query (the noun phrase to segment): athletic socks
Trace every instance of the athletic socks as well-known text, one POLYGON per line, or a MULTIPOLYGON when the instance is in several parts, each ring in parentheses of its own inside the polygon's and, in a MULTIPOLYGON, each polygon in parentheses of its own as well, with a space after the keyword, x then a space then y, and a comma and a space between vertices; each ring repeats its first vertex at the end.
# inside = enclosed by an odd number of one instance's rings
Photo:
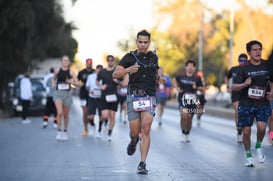
POLYGON ((256 149, 261 148, 261 143, 257 141, 255 147, 256 149))
POLYGON ((246 150, 246 154, 247 158, 252 157, 251 151, 250 150, 246 150))

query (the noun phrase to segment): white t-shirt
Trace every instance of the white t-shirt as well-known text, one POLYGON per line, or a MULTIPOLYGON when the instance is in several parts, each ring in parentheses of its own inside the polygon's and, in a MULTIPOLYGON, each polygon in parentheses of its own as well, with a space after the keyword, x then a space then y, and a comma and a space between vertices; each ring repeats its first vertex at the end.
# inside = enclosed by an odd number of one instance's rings
POLYGON ((96 83, 97 75, 95 71, 94 73, 90 74, 87 79, 86 83, 86 87, 89 93, 89 97, 96 98, 100 98, 101 96, 101 91, 99 87, 98 87, 96 83))
POLYGON ((33 97, 32 88, 31 82, 29 78, 28 78, 25 77, 21 79, 20 84, 20 98, 23 100, 29 100, 33 97))

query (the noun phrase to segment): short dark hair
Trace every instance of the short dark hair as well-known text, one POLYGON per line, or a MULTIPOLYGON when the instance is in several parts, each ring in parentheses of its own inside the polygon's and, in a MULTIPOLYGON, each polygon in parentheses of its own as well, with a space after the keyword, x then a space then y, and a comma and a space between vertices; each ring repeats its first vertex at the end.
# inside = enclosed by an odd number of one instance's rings
POLYGON ((144 30, 139 31, 137 34, 137 38, 140 36, 148 36, 149 40, 151 36, 151 35, 148 31, 144 29, 144 30))
POLYGON ((191 60, 187 60, 185 64, 186 67, 188 64, 193 64, 195 68, 196 66, 196 65, 195 61, 191 60))
POLYGON ((242 58, 248 59, 246 58, 248 58, 246 54, 245 53, 241 53, 238 57, 238 60, 242 58))
POLYGON ((99 64, 99 65, 96 66, 96 68, 104 69, 103 68, 103 66, 99 64))
POLYGON ((258 44, 262 49, 262 43, 256 40, 251 40, 253 41, 249 41, 246 45, 246 49, 248 53, 249 51, 250 53, 252 46, 258 44))
POLYGON ((106 60, 108 61, 109 58, 111 58, 115 59, 113 55, 107 55, 106 60))

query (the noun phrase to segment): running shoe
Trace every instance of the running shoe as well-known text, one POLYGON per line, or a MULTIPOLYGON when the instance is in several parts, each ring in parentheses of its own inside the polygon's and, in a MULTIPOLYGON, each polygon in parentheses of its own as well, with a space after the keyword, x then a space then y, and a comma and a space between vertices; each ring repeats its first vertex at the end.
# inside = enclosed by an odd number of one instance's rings
POLYGON ((248 157, 246 160, 245 166, 248 167, 254 167, 253 157, 252 159, 252 157, 248 157))
POLYGON ((57 132, 56 140, 58 141, 62 140, 62 132, 60 131, 57 132))
POLYGON ((96 126, 95 125, 90 127, 92 128, 89 130, 89 135, 91 136, 96 134, 96 126))
POLYGON ((265 154, 264 156, 263 152, 261 148, 257 148, 256 150, 257 158, 260 163, 263 163, 265 160, 265 154))
POLYGON ((47 128, 48 122, 47 121, 43 121, 42 126, 42 128, 47 128))
POLYGON ((137 174, 148 174, 148 170, 146 168, 146 163, 142 162, 140 162, 137 168, 137 172, 136 170, 137 174))
POLYGON ((186 142, 184 143, 189 142, 190 142, 189 135, 190 134, 182 134, 182 141, 180 142, 186 142))
POLYGON ((53 128, 56 129, 57 129, 57 122, 54 122, 53 124, 53 128))
POLYGON ((270 144, 273 144, 273 131, 269 131, 268 133, 269 135, 268 136, 268 140, 270 144))
POLYGON ((243 134, 239 134, 237 133, 236 137, 237 135, 237 143, 242 143, 243 141, 243 134))
POLYGON ((82 136, 87 136, 88 134, 88 130, 84 130, 82 134, 82 136))
POLYGON ((132 140, 130 142, 127 147, 127 154, 130 156, 134 154, 136 150, 137 144, 139 140, 139 139, 138 137, 136 141, 133 145, 132 140))
POLYGON ((26 120, 22 120, 22 124, 30 124, 32 121, 28 119, 24 119, 26 120))
POLYGON ((98 138, 98 139, 102 137, 100 132, 97 132, 96 134, 96 138, 98 138))
POLYGON ((109 136, 108 134, 107 139, 110 143, 112 139, 110 134, 109 136))
POLYGON ((62 140, 65 141, 69 140, 68 139, 68 137, 67 132, 63 132, 62 136, 62 140))

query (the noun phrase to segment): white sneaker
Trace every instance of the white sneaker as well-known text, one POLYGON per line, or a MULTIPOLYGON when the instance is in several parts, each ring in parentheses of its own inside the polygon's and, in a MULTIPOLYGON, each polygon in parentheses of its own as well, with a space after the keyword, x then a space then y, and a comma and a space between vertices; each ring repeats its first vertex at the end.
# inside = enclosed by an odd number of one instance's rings
POLYGON ((243 134, 238 135, 240 134, 235 135, 237 136, 237 143, 242 143, 243 141, 243 134))
POLYGON ((253 157, 252 159, 252 157, 248 157, 246 160, 245 166, 248 167, 254 167, 253 157))
POLYGON ((62 140, 65 141, 69 140, 68 139, 68 137, 67 132, 63 132, 62 136, 62 140))
POLYGON ((32 121, 28 119, 24 119, 26 120, 22 120, 22 124, 30 124, 32 121))
POLYGON ((62 140, 62 132, 60 131, 57 132, 56 140, 58 140, 58 141, 62 140))
POLYGON ((57 129, 57 123, 53 123, 53 128, 56 129, 57 129))
POLYGON ((46 128, 48 124, 48 122, 47 121, 43 121, 42 126, 42 128, 46 128))
POLYGON ((189 135, 188 133, 186 136, 186 142, 190 142, 189 135))
POLYGON ((190 134, 185 135, 187 134, 182 134, 182 142, 190 142, 189 135, 190 134))
POLYGON ((96 126, 94 126, 96 125, 92 126, 89 132, 89 135, 95 135, 96 131, 96 126))
POLYGON ((102 137, 100 132, 97 132, 96 134, 96 138, 101 138, 102 137))
POLYGON ((265 154, 264 156, 263 152, 261 148, 257 148, 256 150, 257 158, 260 163, 263 163, 265 160, 265 154))
POLYGON ((108 134, 107 139, 110 143, 112 139, 111 140, 111 135, 109 135, 108 134))

